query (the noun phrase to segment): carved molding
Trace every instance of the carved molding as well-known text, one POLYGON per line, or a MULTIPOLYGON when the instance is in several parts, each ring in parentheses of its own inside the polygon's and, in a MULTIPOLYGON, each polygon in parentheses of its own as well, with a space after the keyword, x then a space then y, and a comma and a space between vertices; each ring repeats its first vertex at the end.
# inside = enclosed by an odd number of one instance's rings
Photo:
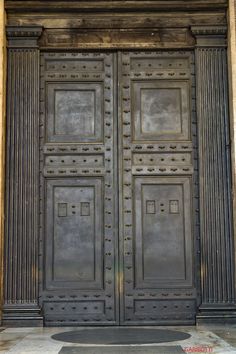
POLYGON ((193 0, 189 1, 183 0, 132 0, 126 1, 118 0, 114 1, 106 0, 98 1, 86 0, 82 1, 50 0, 46 1, 40 0, 29 1, 25 0, 6 0, 5 7, 7 11, 15 12, 20 11, 51 11, 64 12, 79 11, 77 12, 86 11, 99 11, 104 10, 106 11, 123 10, 142 11, 147 10, 155 10, 170 11, 182 9, 186 11, 191 10, 197 10, 223 8, 227 8, 227 0, 193 0))
POLYGON ((42 34, 42 30, 43 30, 41 26, 33 26, 35 27, 29 26, 22 27, 18 26, 7 26, 6 28, 6 32, 8 43, 8 47, 11 48, 15 47, 16 48, 37 48, 38 46, 38 40, 42 34))
POLYGON ((46 29, 66 28, 97 29, 134 29, 172 28, 189 28, 199 23, 203 26, 207 25, 222 26, 227 24, 225 10, 218 10, 214 9, 203 12, 194 12, 194 11, 187 13, 184 10, 167 12, 153 11, 139 13, 135 12, 126 12, 125 14, 120 12, 108 13, 101 12, 91 13, 80 13, 74 12, 69 14, 65 13, 46 12, 45 14, 29 12, 18 14, 20 13, 8 13, 8 24, 12 26, 29 26, 33 24, 42 26, 46 29))
POLYGON ((196 36, 205 35, 226 35, 227 33, 227 27, 225 26, 192 26, 191 29, 192 33, 196 36))
POLYGON ((192 34, 195 36, 196 40, 196 46, 199 47, 223 47, 227 46, 227 26, 192 26, 191 29, 192 34))

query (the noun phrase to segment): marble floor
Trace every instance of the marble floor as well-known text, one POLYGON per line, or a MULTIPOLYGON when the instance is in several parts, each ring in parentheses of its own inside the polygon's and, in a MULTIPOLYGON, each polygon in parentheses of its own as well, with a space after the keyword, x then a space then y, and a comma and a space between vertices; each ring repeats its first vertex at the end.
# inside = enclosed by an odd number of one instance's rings
MULTIPOLYGON (((205 326, 191 327, 156 327, 159 329, 161 328, 182 331, 190 334, 191 337, 182 341, 167 343, 124 346, 106 346, 100 345, 94 346, 60 342, 51 338, 51 336, 57 333, 73 330, 73 332, 76 328, 0 328, 0 353, 35 354, 43 353, 44 354, 61 354, 65 353, 78 354, 88 353, 93 354, 102 353, 117 354, 135 353, 142 354, 157 354, 162 353, 166 354, 183 353, 199 353, 236 354, 236 324, 230 325, 205 326)), ((83 328, 77 328, 77 330, 81 330, 83 328)))

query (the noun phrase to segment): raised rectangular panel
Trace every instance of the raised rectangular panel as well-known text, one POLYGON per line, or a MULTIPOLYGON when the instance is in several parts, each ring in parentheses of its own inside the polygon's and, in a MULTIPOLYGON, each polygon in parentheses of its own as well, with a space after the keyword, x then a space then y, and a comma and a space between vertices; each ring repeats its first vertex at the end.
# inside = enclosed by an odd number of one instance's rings
POLYGON ((135 209, 134 213, 135 223, 135 286, 137 288, 160 288, 187 287, 192 285, 192 251, 191 198, 190 181, 188 177, 163 178, 159 177, 135 177, 135 209))
POLYGON ((87 181, 83 178, 75 180, 51 180, 47 181, 47 223, 46 227, 47 233, 46 241, 47 245, 46 268, 46 285, 47 289, 69 288, 78 289, 85 287, 87 289, 102 288, 102 275, 103 271, 102 262, 103 254, 102 237, 103 233, 102 194, 102 180, 92 178, 87 181))
POLYGON ((133 139, 134 141, 143 140, 151 141, 166 140, 188 140, 190 132, 190 115, 189 92, 189 85, 187 81, 167 80, 150 80, 148 81, 145 80, 141 81, 132 81, 132 107, 133 139))
POLYGON ((56 135, 79 135, 81 131, 85 135, 94 135, 95 125, 95 91, 87 91, 79 90, 75 91, 71 90, 56 90, 55 93, 55 127, 54 127, 56 135))
POLYGON ((47 141, 50 142, 102 142, 103 138, 103 88, 101 83, 88 83, 48 83, 47 90, 48 90, 47 97, 47 141))
POLYGON ((50 155, 45 157, 45 164, 48 168, 49 166, 56 167, 66 167, 70 166, 71 167, 79 165, 78 166, 100 167, 104 166, 104 156, 99 154, 95 155, 86 155, 80 154, 82 155, 63 155, 59 156, 55 155, 50 155))
POLYGON ((59 316, 64 318, 65 314, 70 314, 66 316, 70 317, 69 318, 80 315, 84 315, 85 316, 89 314, 95 315, 98 314, 104 314, 105 312, 105 302, 103 301, 88 301, 84 300, 86 301, 56 301, 52 304, 51 302, 45 302, 44 305, 44 310, 47 314, 48 317, 54 316, 59 316))
POLYGON ((192 161, 192 154, 190 153, 170 153, 160 152, 152 153, 148 152, 150 153, 133 153, 132 158, 133 156, 133 164, 136 165, 140 166, 151 165, 180 165, 184 166, 187 165, 191 165, 192 161))
POLYGON ((173 313, 182 313, 180 314, 194 312, 195 308, 195 300, 177 300, 177 298, 174 302, 173 299, 169 300, 150 300, 144 299, 146 300, 135 300, 134 303, 134 310, 136 315, 147 314, 147 313, 154 314, 156 313, 158 315, 161 313, 170 314, 168 315, 173 315, 173 313))
POLYGON ((160 89, 154 89, 141 89, 141 132, 145 134, 154 132, 158 132, 159 134, 168 132, 173 133, 181 133, 181 114, 180 93, 180 89, 169 89, 165 88, 160 89))
POLYGON ((143 71, 152 70, 159 70, 168 69, 170 70, 177 69, 181 70, 186 69, 190 67, 190 63, 189 58, 173 58, 167 57, 153 58, 149 58, 146 57, 142 58, 131 58, 130 63, 131 70, 137 71, 139 72, 145 70, 143 71))
POLYGON ((63 59, 59 60, 55 60, 51 59, 46 61, 46 70, 52 72, 82 72, 102 72, 104 69, 104 64, 103 60, 87 60, 77 59, 75 60, 71 59, 67 59, 66 61, 63 59))

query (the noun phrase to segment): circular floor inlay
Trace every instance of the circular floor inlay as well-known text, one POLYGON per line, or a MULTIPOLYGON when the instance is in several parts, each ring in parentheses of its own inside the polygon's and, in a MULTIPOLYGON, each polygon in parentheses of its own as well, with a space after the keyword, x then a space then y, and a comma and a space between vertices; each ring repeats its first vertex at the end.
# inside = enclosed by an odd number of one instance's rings
POLYGON ((118 328, 101 328, 83 329, 74 331, 70 331, 56 334, 52 336, 53 339, 65 342, 73 343, 86 344, 120 345, 133 344, 149 344, 169 342, 184 340, 190 338, 190 335, 186 333, 178 331, 162 329, 138 328, 118 328))

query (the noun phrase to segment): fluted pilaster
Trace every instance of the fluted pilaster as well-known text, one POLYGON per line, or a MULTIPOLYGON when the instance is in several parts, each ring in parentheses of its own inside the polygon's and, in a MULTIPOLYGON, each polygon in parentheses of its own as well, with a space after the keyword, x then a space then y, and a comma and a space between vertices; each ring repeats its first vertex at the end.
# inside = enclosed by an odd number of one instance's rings
POLYGON ((7 117, 6 182, 6 211, 5 234, 5 267, 3 323, 17 325, 18 321, 26 325, 32 324, 34 325, 41 324, 40 310, 38 306, 38 228, 39 162, 39 139, 38 135, 39 127, 39 51, 37 45, 37 41, 42 31, 42 28, 21 28, 7 27, 8 43, 8 76, 7 99, 7 117))
POLYGON ((197 41, 196 50, 196 71, 197 105, 200 165, 200 202, 201 260, 202 303, 200 310, 199 318, 211 321, 215 318, 230 318, 235 317, 235 297, 233 243, 231 179, 229 121, 228 100, 227 62, 226 41, 226 28, 220 27, 200 28, 196 27, 192 29, 197 41))

